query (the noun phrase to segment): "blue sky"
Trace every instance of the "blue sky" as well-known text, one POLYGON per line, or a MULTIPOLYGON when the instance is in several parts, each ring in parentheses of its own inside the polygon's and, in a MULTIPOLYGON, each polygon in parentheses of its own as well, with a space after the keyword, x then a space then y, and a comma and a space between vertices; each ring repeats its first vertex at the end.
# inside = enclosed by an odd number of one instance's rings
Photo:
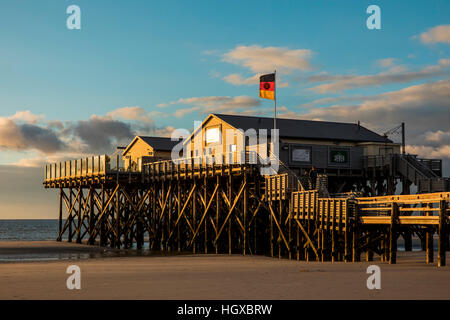
POLYGON ((39 167, 46 161, 82 154, 106 152, 114 145, 126 141, 131 133, 169 134, 171 127, 191 128, 194 120, 202 120, 208 112, 228 112, 271 115, 272 102, 257 99, 258 87, 253 78, 276 67, 279 71, 281 85, 277 93, 280 116, 351 122, 361 120, 363 124, 380 132, 406 120, 411 152, 450 159, 448 118, 450 109, 448 101, 450 54, 450 1, 238 1, 104 1, 98 0, 44 1, 4 1, 0 4, 0 121, 9 131, 0 129, 0 165, 19 165, 39 167), (66 8, 73 3, 81 8, 81 30, 67 30, 66 25, 66 8), (366 26, 366 8, 374 3, 381 8, 381 30, 369 30, 366 26), (93 141, 92 135, 100 134, 92 128, 101 120, 105 132, 111 132, 112 139, 93 141), (96 150, 93 146, 104 143, 106 150, 96 150), (12 142, 15 131, 22 138, 12 142), (38 131, 39 137, 29 136, 38 131))
MULTIPOLYGON (((448 48, 426 46, 410 38, 429 28, 449 22, 450 5, 449 1, 409 1, 407 5, 399 1, 352 1, 345 4, 332 1, 135 1, 126 2, 104 1, 54 1, 3 1, 0 16, 0 35, 4 49, 0 53, 1 116, 7 116, 19 109, 25 109, 37 114, 44 114, 49 119, 62 120, 85 119, 93 113, 103 114, 116 108, 138 105, 150 110, 159 104, 185 97, 255 95, 255 87, 238 87, 225 83, 218 78, 211 79, 210 72, 232 73, 243 68, 221 62, 220 55, 239 45, 279 46, 293 49, 306 48, 314 52, 311 62, 316 72, 325 71, 332 73, 373 73, 378 71, 374 61, 392 56, 409 65, 420 66, 431 64, 448 53, 448 48), (65 27, 66 7, 71 4, 79 5, 82 12, 82 31, 72 31, 65 27), (382 29, 373 31, 366 28, 365 21, 368 16, 364 10, 372 3, 380 5, 382 16, 382 29), (217 51, 217 55, 204 55, 207 50, 217 51), (415 58, 407 59, 413 53, 415 58)), ((292 108, 317 97, 294 87, 279 90, 279 103, 292 108)), ((370 88, 369 93, 379 93, 387 88, 370 88)), ((173 119, 161 119, 161 124, 173 124, 173 119)), ((176 125, 183 125, 185 119, 177 119, 176 125)))

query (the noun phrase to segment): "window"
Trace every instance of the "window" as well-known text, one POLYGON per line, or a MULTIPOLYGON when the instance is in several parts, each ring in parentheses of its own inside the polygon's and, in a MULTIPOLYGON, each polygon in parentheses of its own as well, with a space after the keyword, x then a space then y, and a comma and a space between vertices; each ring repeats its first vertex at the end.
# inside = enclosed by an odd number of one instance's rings
POLYGON ((211 128, 207 128, 205 133, 206 137, 206 139, 205 139, 207 144, 212 143, 218 143, 220 140, 220 131, 218 127, 215 127, 211 128))
POLYGON ((384 155, 393 154, 394 152, 393 148, 391 147, 380 147, 379 152, 380 155, 384 155))
POLYGON ((237 151, 237 147, 236 144, 234 144, 230 146, 230 151, 232 152, 236 152, 237 151))
POLYGON ((292 151, 291 155, 292 161, 297 162, 311 162, 311 149, 309 148, 293 148, 292 151))

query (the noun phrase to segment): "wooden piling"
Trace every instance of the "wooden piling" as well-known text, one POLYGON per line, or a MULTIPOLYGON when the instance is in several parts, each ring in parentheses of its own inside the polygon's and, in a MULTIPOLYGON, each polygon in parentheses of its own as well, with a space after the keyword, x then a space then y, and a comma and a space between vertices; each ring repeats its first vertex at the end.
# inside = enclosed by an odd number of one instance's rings
POLYGON ((397 229, 397 222, 399 214, 399 208, 397 203, 393 201, 392 205, 391 214, 391 222, 389 230, 390 231, 389 238, 389 264, 394 264, 396 263, 397 251, 397 235, 396 237, 397 229))
POLYGON ((353 258, 353 262, 359 262, 360 260, 359 239, 359 208, 355 206, 354 216, 353 229, 352 240, 353 258))
MULTIPOLYGON (((432 227, 427 227, 426 234, 426 262, 429 263, 433 263, 434 261, 434 239, 433 241, 434 228, 432 227)), ((427 215, 427 216, 431 216, 433 212, 429 211, 428 210, 427 215)), ((431 209, 431 204, 428 204, 428 208, 431 209)))
POLYGON ((446 252, 447 224, 446 205, 446 201, 442 199, 439 203, 439 228, 438 257, 438 267, 442 267, 446 265, 446 252))
MULTIPOLYGON (((63 205, 63 197, 64 191, 62 187, 61 187, 59 191, 59 211, 58 228, 58 234, 60 235, 62 232, 63 225, 62 224, 63 205)), ((59 237, 58 236, 57 241, 61 241, 63 240, 59 237)))

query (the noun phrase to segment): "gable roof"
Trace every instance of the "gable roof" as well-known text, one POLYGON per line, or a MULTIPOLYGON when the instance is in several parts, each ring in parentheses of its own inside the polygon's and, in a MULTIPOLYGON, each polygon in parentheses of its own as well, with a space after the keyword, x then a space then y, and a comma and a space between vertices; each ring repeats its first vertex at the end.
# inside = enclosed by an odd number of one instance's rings
POLYGON ((126 148, 122 154, 126 154, 130 148, 134 145, 137 140, 140 139, 150 146, 156 151, 171 151, 175 145, 179 142, 179 140, 175 141, 172 141, 171 138, 163 137, 141 136, 136 136, 133 140, 126 148))
MULTIPOLYGON (((277 118, 276 123, 279 130, 280 138, 301 138, 325 140, 353 141, 356 142, 372 142, 393 143, 389 139, 361 126, 353 123, 345 123, 307 120, 293 119, 277 118)), ((252 128, 256 130, 261 129, 273 129, 273 118, 223 114, 212 114, 221 119, 237 129, 245 130, 252 128)))

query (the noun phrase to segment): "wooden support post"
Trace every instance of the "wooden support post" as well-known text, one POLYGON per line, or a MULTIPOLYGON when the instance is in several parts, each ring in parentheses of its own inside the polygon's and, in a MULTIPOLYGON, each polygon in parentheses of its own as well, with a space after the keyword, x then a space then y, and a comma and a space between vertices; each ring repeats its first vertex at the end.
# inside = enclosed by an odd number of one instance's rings
MULTIPOLYGON (((131 247, 133 242, 133 237, 136 241, 136 245, 137 249, 140 249, 139 238, 140 237, 138 225, 140 222, 138 221, 139 217, 137 215, 135 222, 133 226, 132 225, 129 232, 125 231, 128 229, 125 226, 124 231, 124 248, 128 249, 129 248, 131 247), (135 236, 134 238, 133 235, 133 230, 134 226, 136 230, 134 234, 135 236)), ((131 205, 132 204, 128 203, 123 207, 124 213, 124 222, 127 222, 129 219, 131 209, 131 205)), ((135 201, 135 197, 132 195, 131 197, 132 201, 135 201)), ((139 213, 135 212, 134 214, 136 215, 139 213)))
POLYGON ((92 237, 96 223, 95 215, 94 196, 95 189, 91 186, 90 185, 90 190, 88 194, 90 203, 89 206, 89 220, 88 224, 89 228, 88 232, 89 238, 89 243, 90 245, 94 245, 96 240, 92 237))
POLYGON ((350 243, 349 224, 349 203, 348 198, 346 201, 344 226, 344 261, 349 263, 350 259, 350 243))
MULTIPOLYGON (((132 214, 137 215, 135 222, 136 230, 136 247, 139 251, 143 248, 144 240, 143 227, 142 222, 140 218, 140 212, 132 212, 132 214)), ((140 199, 139 194, 139 190, 136 196, 136 199, 140 199)), ((132 245, 132 237, 130 235, 130 240, 129 240, 131 243, 128 245, 132 245)), ((135 200, 135 204, 140 202, 135 200)), ((126 219, 127 221, 128 219, 128 213, 126 219)), ((127 235, 124 236, 127 237, 127 235)))
POLYGON ((72 198, 73 192, 71 186, 69 189, 69 208, 73 208, 72 209, 69 213, 68 218, 68 242, 72 242, 73 233, 72 232, 73 211, 74 206, 75 208, 75 203, 73 203, 73 196, 72 198))
POLYGON ((324 201, 323 200, 322 205, 319 209, 318 213, 320 216, 320 225, 319 229, 320 231, 318 234, 318 241, 320 244, 319 248, 320 246, 321 261, 324 262, 325 258, 325 224, 324 226, 325 213, 327 209, 328 205, 328 201, 324 201))
MULTIPOLYGON (((173 182, 170 182, 168 203, 168 207, 167 230, 167 234, 170 234, 172 230, 172 224, 173 206, 173 202, 174 204, 173 197, 173 182)), ((168 252, 171 252, 172 248, 172 244, 171 246, 172 241, 170 238, 167 243, 167 248, 168 252)), ((173 172, 170 173, 173 174, 173 172)))
MULTIPOLYGON (((433 242, 434 227, 428 227, 428 230, 426 230, 426 239, 427 259, 427 263, 433 263, 434 261, 434 240, 433 242)), ((433 212, 429 211, 427 212, 427 216, 430 216, 432 213, 433 212)), ((428 207, 431 208, 431 203, 430 204, 429 202, 428 207)))
POLYGON ((367 234, 366 245, 367 246, 366 253, 366 261, 368 262, 373 261, 373 257, 374 255, 371 246, 371 231, 369 230, 367 230, 367 234))
MULTIPOLYGON (((59 215, 58 234, 61 234, 62 230, 62 220, 63 202, 63 194, 64 192, 62 187, 60 188, 59 197, 59 215)), ((62 239, 58 237, 57 241, 62 241, 62 239)))
MULTIPOLYGON (((280 195, 279 193, 279 198, 278 203, 279 201, 278 212, 278 224, 280 227, 281 228, 283 224, 282 219, 283 205, 281 197, 281 187, 279 184, 280 195)), ((278 258, 281 259, 282 254, 281 250, 282 248, 281 241, 282 243, 281 232, 282 231, 278 230, 278 236, 277 240, 278 250, 278 258)), ((288 248, 287 248, 288 250, 290 249, 288 248)))
POLYGON ((412 232, 409 230, 405 230, 403 234, 404 243, 405 249, 405 251, 412 251, 412 232))
POLYGON ((359 262, 360 260, 359 239, 359 207, 355 205, 355 211, 353 225, 352 245, 353 249, 353 262, 359 262))
POLYGON ((78 209, 78 218, 76 232, 76 243, 81 243, 81 230, 83 217, 82 206, 83 193, 82 188, 83 187, 79 186, 79 190, 78 209))
POLYGON ((384 240, 384 262, 388 262, 389 260, 389 228, 388 225, 385 229, 384 240))
MULTIPOLYGON (((292 250, 292 222, 291 224, 292 218, 292 210, 291 212, 292 205, 289 205, 287 210, 289 211, 287 212, 288 218, 288 243, 290 247, 288 249, 288 258, 291 259, 292 259, 291 248, 292 250)), ((289 202, 290 204, 290 200, 289 198, 289 202)))
MULTIPOLYGON (((341 202, 339 209, 338 222, 338 229, 337 233, 338 239, 342 239, 343 231, 342 233, 343 216, 343 212, 345 208, 346 211, 346 207, 344 208, 343 204, 346 206, 347 203, 345 202, 341 202)), ((337 251, 339 261, 343 261, 344 260, 344 256, 342 248, 339 248, 338 253, 337 251)))
MULTIPOLYGON (((231 209, 232 204, 232 200, 231 202, 233 192, 232 190, 233 186, 232 182, 232 170, 231 165, 228 166, 229 172, 229 178, 228 193, 229 205, 229 209, 231 209)), ((231 216, 228 220, 228 241, 229 255, 233 254, 232 253, 232 237, 231 230, 232 224, 232 220, 231 216)))
MULTIPOLYGON (((270 217, 270 254, 272 258, 274 255, 274 243, 273 226, 273 218, 271 214, 270 217)), ((272 206, 272 200, 269 201, 269 206, 272 206)))
POLYGON ((429 227, 429 230, 426 231, 426 249, 427 263, 433 263, 434 261, 434 241, 433 239, 434 229, 433 227, 429 227))
MULTIPOLYGON (((313 193, 303 193, 303 209, 305 205, 307 197, 308 197, 308 205, 306 214, 307 214, 306 222, 307 224, 307 232, 308 236, 311 236, 311 228, 312 230, 311 223, 311 198, 311 194, 313 193)), ((308 261, 309 261, 309 246, 305 246, 304 254, 305 256, 305 260, 308 261)))
POLYGON ((121 216, 120 207, 120 186, 119 188, 116 192, 115 197, 116 202, 115 205, 115 230, 116 234, 114 238, 114 245, 116 248, 120 248, 120 214, 121 216))
MULTIPOLYGON (((165 210, 166 202, 166 190, 165 186, 166 186, 164 179, 161 183, 161 205, 158 207, 160 211, 159 216, 159 221, 161 233, 160 245, 159 246, 163 252, 166 248, 165 243, 165 225, 166 219, 164 215, 163 216, 165 210)), ((164 174, 165 172, 165 165, 164 168, 164 174)))
POLYGON ((297 260, 300 260, 300 228, 297 224, 296 228, 297 232, 296 241, 296 251, 297 255, 296 256, 297 260))
POLYGON ((397 248, 397 235, 396 237, 397 229, 397 225, 399 213, 399 208, 397 203, 396 202, 392 202, 391 217, 391 222, 389 230, 390 231, 389 240, 389 264, 396 264, 397 248))
POLYGON ((439 203, 439 232, 438 255, 438 266, 441 267, 446 265, 446 252, 447 224, 446 205, 446 201, 442 199, 439 203))
MULTIPOLYGON (((107 238, 105 232, 105 226, 104 217, 101 217, 99 222, 100 224, 100 232, 99 230, 100 236, 100 246, 105 246, 107 242, 107 238)), ((105 187, 103 183, 101 186, 101 206, 99 214, 105 211, 105 187)))
MULTIPOLYGON (((219 224, 220 204, 221 206, 220 199, 220 194, 221 190, 220 183, 220 178, 218 175, 216 178, 216 183, 219 185, 218 190, 216 193, 216 206, 215 225, 215 236, 216 238, 218 234, 219 224)), ((217 255, 219 252, 219 242, 218 240, 215 244, 215 251, 217 255)))
MULTIPOLYGON (((177 182, 177 200, 178 198, 177 207, 177 221, 179 221, 181 214, 182 206, 181 191, 181 187, 179 179, 177 182)), ((178 253, 181 253, 181 243, 180 236, 181 238, 180 229, 180 224, 177 224, 177 247, 178 253)))
MULTIPOLYGON (((208 232, 207 228, 208 224, 208 213, 206 212, 205 215, 206 215, 204 221, 204 251, 206 255, 208 252, 208 232)), ((207 166, 204 179, 204 199, 205 203, 204 204, 205 210, 206 210, 208 201, 207 200, 207 192, 208 182, 207 178, 208 168, 207 166)))
POLYGON ((333 200, 333 208, 331 217, 332 221, 331 222, 331 261, 334 262, 337 260, 336 243, 337 239, 336 238, 336 226, 335 222, 336 218, 336 212, 340 206, 340 201, 338 200, 333 200))
POLYGON ((246 255, 247 237, 247 217, 248 197, 248 192, 247 179, 247 175, 248 174, 244 173, 244 178, 245 188, 243 192, 243 222, 242 222, 244 227, 243 232, 243 253, 244 257, 246 255))

